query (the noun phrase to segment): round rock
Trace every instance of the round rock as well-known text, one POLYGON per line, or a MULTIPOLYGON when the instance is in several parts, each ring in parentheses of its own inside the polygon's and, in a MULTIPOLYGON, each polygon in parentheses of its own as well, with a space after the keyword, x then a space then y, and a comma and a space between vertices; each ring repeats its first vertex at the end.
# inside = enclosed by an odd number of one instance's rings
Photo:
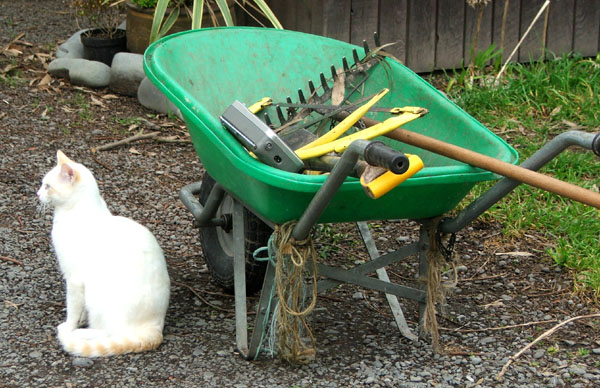
POLYGON ((169 100, 167 98, 148 78, 144 78, 140 84, 137 93, 138 100, 144 107, 166 114, 173 113, 182 118, 180 110, 169 100))
POLYGON ((115 55, 112 62, 110 73, 110 82, 109 86, 110 90, 116 93, 129 96, 136 96, 140 84, 145 77, 145 74, 143 68, 143 55, 123 52, 120 52, 115 55))
POLYGON ((84 59, 84 48, 81 42, 80 35, 87 30, 85 29, 79 31, 70 37, 69 39, 59 46, 56 52, 56 58, 71 58, 84 59))

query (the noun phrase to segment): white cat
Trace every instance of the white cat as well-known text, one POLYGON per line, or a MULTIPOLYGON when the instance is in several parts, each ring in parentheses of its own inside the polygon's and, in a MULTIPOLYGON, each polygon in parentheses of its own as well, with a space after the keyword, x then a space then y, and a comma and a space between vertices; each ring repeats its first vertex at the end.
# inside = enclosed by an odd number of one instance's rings
POLYGON ((169 299, 170 282, 163 253, 155 238, 149 230, 132 220, 111 214, 101 196, 95 179, 90 171, 82 165, 72 161, 59 150, 57 156, 57 165, 45 175, 37 194, 43 205, 49 204, 54 207, 53 225, 51 234, 53 246, 66 283, 67 320, 58 326, 58 338, 65 350, 75 355, 88 357, 105 356, 156 349, 162 341, 162 332, 169 299), (87 315, 88 328, 78 328, 87 315))

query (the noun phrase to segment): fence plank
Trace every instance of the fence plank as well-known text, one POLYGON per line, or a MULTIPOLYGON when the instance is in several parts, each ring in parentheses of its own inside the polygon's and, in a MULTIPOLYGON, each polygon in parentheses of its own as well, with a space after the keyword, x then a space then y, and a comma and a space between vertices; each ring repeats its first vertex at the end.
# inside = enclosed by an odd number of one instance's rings
POLYGON ((324 26, 323 31, 324 36, 348 42, 350 41, 350 28, 351 6, 351 0, 327 0, 323 2, 323 22, 324 26))
POLYGON ((407 0, 380 0, 380 5, 379 24, 380 28, 379 35, 382 44, 395 43, 394 45, 386 48, 386 50, 403 63, 406 63, 407 24, 408 23, 407 14, 407 0))
MULTIPOLYGON (((545 44, 544 37, 544 25, 545 15, 542 15, 537 21, 523 42, 519 50, 519 62, 526 62, 538 60, 543 57, 545 44)), ((528 0, 522 2, 521 17, 521 35, 525 32, 546 0, 528 0)))
POLYGON ((558 53, 558 55, 572 51, 573 35, 574 24, 573 26, 575 4, 575 0, 553 0, 549 7, 549 18, 547 36, 547 41, 546 48, 552 53, 558 53))
POLYGON ((307 32, 317 35, 323 35, 324 28, 323 11, 323 0, 309 0, 307 6, 311 25, 310 28, 307 32))
MULTIPOLYGON (((469 6, 465 6, 465 24, 464 47, 464 61, 465 65, 468 65, 471 58, 471 52, 474 41, 473 39, 475 35, 478 15, 478 11, 469 6)), ((482 51, 488 48, 492 44, 493 5, 489 5, 484 8, 477 45, 477 51, 482 51)), ((474 53, 475 57, 478 53, 474 53)))
POLYGON ((585 56, 594 56, 598 53, 599 45, 598 26, 600 23, 600 5, 598 0, 577 0, 575 10, 573 50, 585 56))
POLYGON ((436 68, 448 69, 458 67, 461 63, 464 53, 464 34, 465 12, 465 3, 461 1, 451 0, 438 0, 438 9, 436 53, 435 64, 436 68))
MULTIPOLYGON (((520 16, 521 0, 507 0, 501 1, 497 0, 494 1, 493 34, 493 41, 496 45, 498 49, 502 49, 503 53, 503 61, 505 61, 516 46, 519 40, 520 32, 520 16), (506 23, 504 27, 504 41, 502 41, 503 18, 505 6, 508 6, 507 13, 506 23)), ((515 62, 519 59, 516 55, 511 61, 515 62)))
POLYGON ((408 67, 417 72, 428 72, 434 70, 435 66, 436 4, 436 0, 408 0, 408 27, 407 46, 406 50, 407 54, 406 62, 408 67))
MULTIPOLYGON (((462 66, 463 59, 468 64, 474 29, 476 25, 476 12, 461 0, 267 0, 286 28, 325 36, 361 45, 364 38, 372 45, 372 33, 377 30, 383 43, 398 42, 385 50, 418 72, 462 66)), ((600 0, 552 0, 549 10, 545 43, 549 50, 559 55, 572 51, 588 56, 595 56, 600 50, 600 0)), ((504 40, 503 58, 506 59, 539 10, 545 0, 493 0, 486 8, 482 22, 478 45, 479 51, 485 50, 492 42, 501 49, 502 23, 504 8, 508 4, 504 40)), ((519 53, 513 60, 524 62, 541 58, 544 53, 544 15, 538 21, 525 41, 519 53)))
POLYGON ((371 46, 373 41, 373 33, 379 30, 378 25, 379 13, 378 0, 352 0, 351 6, 352 8, 350 26, 350 42, 357 45, 362 46, 363 40, 366 40, 371 46))

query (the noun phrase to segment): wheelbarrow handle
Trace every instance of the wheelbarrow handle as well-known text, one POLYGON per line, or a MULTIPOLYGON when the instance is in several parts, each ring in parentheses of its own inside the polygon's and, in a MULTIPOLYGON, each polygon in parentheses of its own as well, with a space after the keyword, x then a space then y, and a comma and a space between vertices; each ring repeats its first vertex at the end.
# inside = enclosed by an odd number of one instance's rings
POLYGON ((391 171, 393 174, 402 174, 408 170, 409 166, 409 159, 405 154, 389 147, 380 141, 375 141, 368 144, 364 151, 364 157, 366 162, 371 165, 381 167, 391 171))

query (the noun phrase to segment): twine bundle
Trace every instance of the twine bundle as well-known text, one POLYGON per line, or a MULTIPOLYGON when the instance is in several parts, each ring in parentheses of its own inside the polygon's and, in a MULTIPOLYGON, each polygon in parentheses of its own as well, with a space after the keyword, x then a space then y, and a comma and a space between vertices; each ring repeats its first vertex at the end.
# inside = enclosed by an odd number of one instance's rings
MULTIPOLYGON (((436 316, 436 304, 444 302, 447 287, 441 282, 441 274, 444 267, 447 263, 446 258, 442 255, 437 234, 439 219, 431 224, 429 232, 430 239, 426 257, 428 264, 428 270, 426 282, 427 286, 426 301, 426 306, 423 320, 422 331, 426 334, 430 335, 433 350, 438 353, 442 352, 443 350, 439 343, 439 337, 438 324, 436 316)), ((454 268, 454 283, 456 283, 456 271, 454 268)))
POLYGON ((289 222, 275 228, 274 237, 274 245, 277 249, 276 262, 276 284, 279 301, 279 306, 276 312, 276 333, 278 340, 278 353, 281 358, 294 363, 308 363, 314 359, 316 353, 315 348, 315 340, 307 320, 308 316, 315 307, 317 295, 316 274, 316 262, 317 256, 311 236, 301 241, 296 241, 291 235, 296 222, 289 222), (312 298, 309 305, 305 307, 305 276, 308 271, 305 266, 312 263, 312 298))

